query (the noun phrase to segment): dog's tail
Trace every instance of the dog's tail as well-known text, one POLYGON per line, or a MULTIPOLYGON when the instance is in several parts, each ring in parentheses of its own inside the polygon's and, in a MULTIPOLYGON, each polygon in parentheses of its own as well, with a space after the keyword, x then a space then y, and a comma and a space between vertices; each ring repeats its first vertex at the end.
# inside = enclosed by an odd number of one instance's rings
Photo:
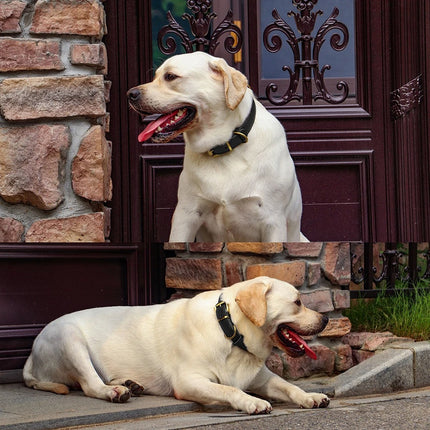
POLYGON ((33 374, 33 362, 32 355, 31 353, 25 364, 23 371, 23 376, 24 382, 27 387, 37 389, 35 390, 48 391, 53 392, 59 394, 69 394, 69 388, 64 384, 47 381, 38 381, 33 374))

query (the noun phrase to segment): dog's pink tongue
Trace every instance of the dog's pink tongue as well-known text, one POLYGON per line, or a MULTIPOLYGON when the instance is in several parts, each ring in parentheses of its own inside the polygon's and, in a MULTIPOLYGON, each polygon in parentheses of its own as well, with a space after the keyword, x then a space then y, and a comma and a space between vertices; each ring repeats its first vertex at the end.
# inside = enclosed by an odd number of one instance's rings
POLYGON ((173 117, 176 115, 177 111, 174 111, 174 112, 164 115, 161 116, 157 119, 149 123, 143 132, 142 132, 138 135, 138 139, 139 143, 145 142, 147 140, 154 134, 157 129, 157 128, 161 126, 167 122, 173 117))
POLYGON ((317 359, 317 355, 298 334, 290 330, 288 330, 288 332, 291 338, 294 342, 303 347, 303 349, 308 357, 315 360, 317 359))

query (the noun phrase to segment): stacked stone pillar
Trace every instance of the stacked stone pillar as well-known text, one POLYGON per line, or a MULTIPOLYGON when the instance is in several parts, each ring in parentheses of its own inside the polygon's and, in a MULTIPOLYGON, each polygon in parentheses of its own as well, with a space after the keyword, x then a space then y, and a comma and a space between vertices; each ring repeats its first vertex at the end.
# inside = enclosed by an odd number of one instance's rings
POLYGON ((105 205, 112 197, 111 162, 111 143, 104 138, 110 124, 106 107, 109 97, 110 82, 105 79, 108 70, 106 51, 102 39, 106 31, 103 3, 97 0, 1 0, 0 5, 0 242, 104 242, 109 234, 109 210, 105 205))

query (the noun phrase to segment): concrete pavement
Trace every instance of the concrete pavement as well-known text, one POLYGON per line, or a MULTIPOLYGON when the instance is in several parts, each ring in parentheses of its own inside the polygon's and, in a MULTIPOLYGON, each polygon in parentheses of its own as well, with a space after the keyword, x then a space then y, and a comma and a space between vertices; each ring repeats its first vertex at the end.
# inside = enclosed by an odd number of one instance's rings
MULTIPOLYGON (((208 412, 193 402, 179 401, 173 398, 145 396, 130 399, 126 404, 114 404, 86 397, 80 392, 74 392, 66 396, 62 396, 28 389, 21 384, 0 384, 0 430, 43 429, 55 429, 76 426, 88 426, 105 424, 101 428, 117 428, 120 423, 137 421, 142 428, 182 428, 203 425, 216 418, 227 417, 233 420, 251 418, 236 411, 213 409, 208 412), (173 416, 187 417, 188 424, 177 427, 178 422, 173 422, 173 427, 166 427, 173 416)), ((421 387, 429 387, 429 391, 424 391, 430 398, 430 342, 417 342, 390 347, 338 376, 325 378, 312 378, 295 382, 307 391, 320 391, 334 397, 333 405, 341 398, 352 396, 365 396, 376 393, 390 393, 405 390, 415 390, 421 387)), ((291 413, 295 408, 275 407, 271 416, 281 413, 291 413)))

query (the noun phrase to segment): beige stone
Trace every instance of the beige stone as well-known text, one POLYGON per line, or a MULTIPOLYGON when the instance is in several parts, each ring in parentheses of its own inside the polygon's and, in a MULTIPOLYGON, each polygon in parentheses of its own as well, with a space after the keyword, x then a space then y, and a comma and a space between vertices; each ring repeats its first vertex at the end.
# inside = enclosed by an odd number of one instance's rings
POLYGON ((104 231, 104 214, 100 212, 68 218, 64 218, 41 220, 34 222, 28 231, 25 240, 27 242, 55 242, 59 243, 70 242, 105 242, 104 231))
POLYGON ((23 0, 0 0, 0 33, 20 33, 21 29, 19 23, 24 10, 27 5, 27 2, 23 0))
POLYGON ((0 41, 0 72, 10 72, 26 70, 63 70, 64 66, 60 57, 60 46, 59 42, 50 40, 25 39, 3 38, 0 41))
POLYGON ((342 317, 340 318, 330 318, 328 324, 322 332, 318 334, 318 337, 342 337, 350 332, 352 326, 350 320, 346 317, 342 317))
POLYGON ((166 261, 166 274, 165 276, 166 286, 172 288, 186 289, 203 290, 214 290, 222 288, 222 267, 221 260, 204 258, 198 259, 168 258, 166 261))
POLYGON ((72 45, 70 53, 70 60, 72 64, 79 65, 83 65, 95 67, 103 74, 107 74, 107 53, 105 45, 102 43, 98 44, 80 44, 72 45))
POLYGON ((269 264, 261 264, 249 265, 246 269, 246 279, 252 279, 259 276, 269 276, 290 283, 296 287, 302 286, 305 280, 306 264, 304 261, 292 261, 294 262, 289 262, 269 264))
POLYGON ((72 163, 72 185, 75 193, 89 200, 96 201, 106 201, 111 200, 112 196, 111 161, 111 145, 105 138, 104 132, 101 126, 92 126, 82 140, 79 150, 72 163))
POLYGON ((104 116, 106 112, 104 79, 102 75, 90 75, 92 76, 69 77, 41 77, 4 79, 0 84, 0 111, 7 120, 12 121, 45 118, 61 118, 81 116, 94 117, 104 116))
POLYGON ((35 7, 32 25, 30 31, 37 34, 67 34, 87 36, 93 36, 100 39, 103 35, 105 31, 105 25, 104 10, 102 4, 97 0, 63 0, 59 1, 47 0, 38 0, 35 7))
POLYGON ((351 271, 350 248, 349 243, 329 242, 331 243, 326 243, 324 257, 322 260, 322 267, 326 278, 334 285, 340 285, 344 286, 349 285, 351 278, 351 271))
POLYGON ((285 248, 287 251, 289 256, 294 257, 306 257, 315 258, 320 255, 322 249, 323 243, 319 242, 303 242, 299 243, 286 243, 285 248))
POLYGON ((301 292, 301 299, 304 305, 309 308, 318 312, 329 312, 334 310, 334 308, 331 297, 331 293, 329 289, 320 289, 309 292, 301 292))
POLYGON ((227 242, 227 248, 230 252, 235 253, 241 253, 264 254, 274 254, 279 253, 283 251, 283 244, 280 242, 245 242, 227 242))
POLYGON ((21 242, 24 231, 24 225, 19 221, 9 217, 7 218, 0 218, 0 242, 21 242))
POLYGON ((68 127, 61 125, 37 125, 33 126, 22 126, 16 127, 0 126, 0 196, 9 203, 26 203, 45 210, 52 210, 61 203, 63 196, 61 188, 64 174, 66 151, 70 145, 68 127))

